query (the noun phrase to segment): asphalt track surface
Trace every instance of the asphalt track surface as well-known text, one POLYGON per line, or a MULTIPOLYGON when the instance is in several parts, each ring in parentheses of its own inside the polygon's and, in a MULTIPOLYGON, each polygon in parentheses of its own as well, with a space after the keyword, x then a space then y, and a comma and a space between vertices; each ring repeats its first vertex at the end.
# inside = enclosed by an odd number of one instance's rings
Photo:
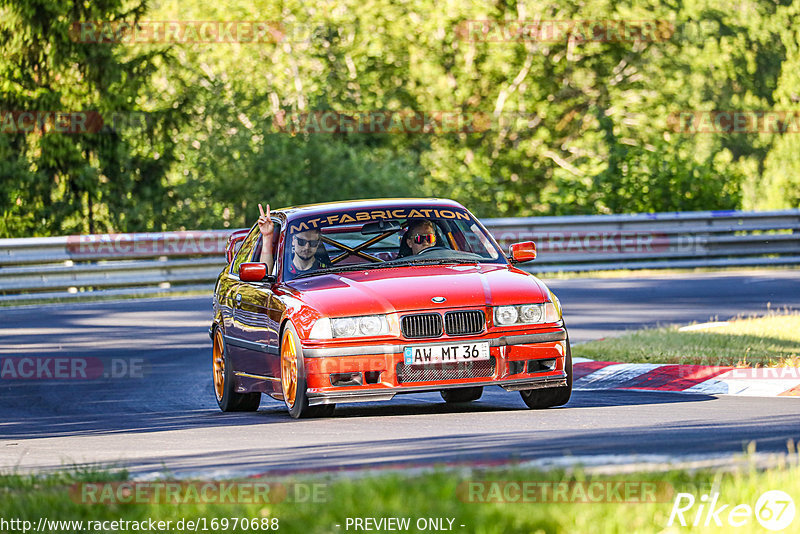
MULTIPOLYGON (((800 401, 790 398, 758 398, 616 391, 576 391, 567 407, 540 411, 527 410, 518 394, 489 387, 480 400, 467 406, 446 406, 437 394, 403 395, 387 403, 341 405, 332 419, 292 421, 281 403, 265 397, 257 414, 223 414, 217 409, 211 386, 210 341, 207 334, 211 313, 210 296, 0 309, 0 358, 34 356, 101 358, 108 371, 111 360, 141 363, 140 376, 83 380, 0 380, 0 472, 55 469, 85 463, 124 466, 137 476, 213 476, 391 466, 423 466, 438 463, 470 463, 578 459, 600 463, 641 459, 682 459, 737 455, 753 441, 758 452, 786 452, 787 440, 800 441, 800 401)), ((800 309, 800 270, 767 270, 617 279, 545 280, 561 299, 573 343, 598 338, 643 326, 720 319, 785 307, 800 309)))

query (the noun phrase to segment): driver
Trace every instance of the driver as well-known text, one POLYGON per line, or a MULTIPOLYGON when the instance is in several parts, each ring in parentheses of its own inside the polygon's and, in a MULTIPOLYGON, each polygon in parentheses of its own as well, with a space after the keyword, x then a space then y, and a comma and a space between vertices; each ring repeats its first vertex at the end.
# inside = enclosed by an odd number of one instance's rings
POLYGON ((410 222, 406 236, 406 242, 414 255, 418 254, 422 251, 436 245, 436 235, 434 223, 427 219, 417 219, 410 222))
MULTIPOLYGON (((303 232, 293 233, 291 240, 292 261, 288 267, 288 272, 294 275, 302 274, 327 267, 316 255, 321 243, 321 235, 319 229, 311 229, 303 232)), ((274 224, 270 218, 270 208, 268 204, 266 214, 259 203, 259 208, 261 215, 258 220, 259 231, 262 235, 262 247, 260 255, 260 261, 267 264, 268 273, 272 273, 274 265, 273 247, 274 224)))

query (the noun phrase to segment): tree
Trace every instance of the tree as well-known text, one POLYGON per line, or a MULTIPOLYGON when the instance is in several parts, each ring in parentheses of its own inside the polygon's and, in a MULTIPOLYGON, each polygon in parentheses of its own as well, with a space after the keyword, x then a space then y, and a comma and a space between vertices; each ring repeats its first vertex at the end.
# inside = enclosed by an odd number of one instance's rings
POLYGON ((163 226, 167 187, 163 178, 173 159, 171 126, 180 122, 180 98, 169 104, 167 113, 151 104, 159 101, 148 97, 153 76, 168 57, 164 50, 135 50, 114 42, 107 43, 76 34, 74 25, 82 21, 136 21, 145 13, 146 3, 117 0, 78 1, 32 0, 25 2, 0 0, 0 77, 3 81, 0 97, 6 128, 0 131, 0 151, 4 162, 0 167, 0 235, 43 235, 83 232, 143 230, 163 226), (45 118, 44 127, 22 132, 16 120, 25 112, 32 113, 39 119, 45 118), (133 113, 146 110, 149 121, 133 132, 128 127, 133 113), (59 116, 51 113, 65 113, 68 133, 57 131, 59 116))

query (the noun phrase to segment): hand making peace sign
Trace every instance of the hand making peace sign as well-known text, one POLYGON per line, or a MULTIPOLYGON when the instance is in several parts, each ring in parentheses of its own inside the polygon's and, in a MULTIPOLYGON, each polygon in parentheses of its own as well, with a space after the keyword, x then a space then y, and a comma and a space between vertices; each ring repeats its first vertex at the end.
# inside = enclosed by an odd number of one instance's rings
POLYGON ((265 214, 263 207, 259 202, 258 206, 261 214, 257 222, 260 231, 263 236, 271 241, 274 229, 274 224, 271 220, 270 215, 270 207, 267 203, 266 212, 265 214))

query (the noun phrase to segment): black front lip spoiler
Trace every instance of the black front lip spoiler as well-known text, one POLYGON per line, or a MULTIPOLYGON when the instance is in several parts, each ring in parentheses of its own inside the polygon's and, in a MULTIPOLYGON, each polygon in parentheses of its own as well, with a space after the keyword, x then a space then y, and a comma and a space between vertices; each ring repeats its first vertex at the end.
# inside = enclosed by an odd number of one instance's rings
POLYGON ((333 404, 378 401, 388 401, 398 394, 409 393, 432 392, 455 388, 474 387, 499 386, 508 391, 515 391, 556 387, 563 387, 567 385, 567 376, 563 371, 558 375, 552 375, 545 377, 530 377, 514 379, 493 380, 480 382, 460 383, 453 383, 419 386, 402 386, 383 389, 375 389, 351 391, 341 391, 314 393, 308 392, 308 401, 310 406, 325 404, 333 404))

